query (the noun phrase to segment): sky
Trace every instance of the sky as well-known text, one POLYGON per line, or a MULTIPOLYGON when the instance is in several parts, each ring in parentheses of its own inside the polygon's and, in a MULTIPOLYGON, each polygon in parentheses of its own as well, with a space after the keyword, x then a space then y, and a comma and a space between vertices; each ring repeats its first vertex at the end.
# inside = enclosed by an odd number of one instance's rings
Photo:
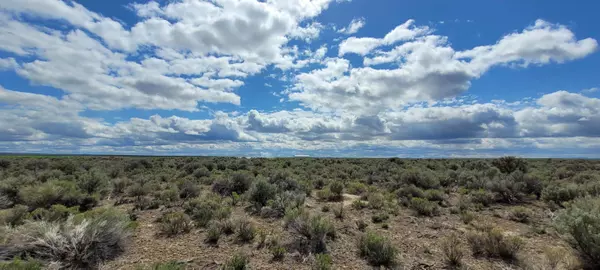
POLYGON ((179 155, 382 157, 494 157, 499 156, 600 158, 600 55, 597 51, 600 34, 599 1, 585 0, 569 3, 559 0, 503 1, 458 0, 454 1, 422 0, 260 0, 99 1, 7 0, 0 1, 0 153, 179 155))

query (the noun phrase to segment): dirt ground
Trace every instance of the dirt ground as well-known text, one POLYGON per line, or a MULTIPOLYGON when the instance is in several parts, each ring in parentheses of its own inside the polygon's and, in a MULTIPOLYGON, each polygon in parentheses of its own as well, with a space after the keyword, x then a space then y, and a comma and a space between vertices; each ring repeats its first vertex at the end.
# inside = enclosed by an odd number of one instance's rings
MULTIPOLYGON (((331 208, 339 206, 339 202, 319 202, 312 198, 307 198, 305 206, 309 211, 326 215, 334 221, 338 237, 326 244, 333 261, 333 269, 373 269, 358 254, 357 240, 361 232, 357 228, 356 221, 362 220, 369 224, 366 230, 373 230, 388 237, 400 252, 398 269, 448 269, 445 264, 440 242, 448 234, 455 233, 461 236, 462 246, 465 252, 462 269, 529 269, 544 263, 543 249, 550 246, 568 246, 551 228, 543 225, 550 223, 551 213, 544 210, 540 205, 532 204, 524 205, 534 213, 529 224, 514 222, 506 217, 511 206, 494 206, 477 213, 477 217, 471 224, 464 224, 458 214, 450 214, 447 208, 439 217, 416 217, 410 209, 401 207, 397 215, 391 217, 386 223, 390 227, 386 229, 370 221, 374 211, 369 209, 356 210, 351 207, 352 200, 360 200, 359 196, 344 194, 344 203, 345 216, 343 220, 336 219, 332 211, 322 213, 322 206, 328 204, 331 208), (465 240, 466 232, 484 224, 491 224, 502 229, 505 233, 518 236, 525 240, 524 247, 520 252, 518 263, 509 264, 501 260, 494 260, 473 257, 465 240), (540 233, 539 227, 543 227, 544 233, 540 233)), ((102 266, 101 269, 137 269, 161 262, 176 261, 186 265, 186 269, 218 269, 232 254, 241 251, 250 257, 250 269, 311 269, 313 256, 289 251, 282 261, 273 261, 272 256, 267 248, 257 248, 256 239, 254 243, 243 244, 236 241, 234 235, 227 236, 222 235, 217 245, 205 244, 205 229, 194 229, 189 233, 172 237, 160 236, 156 220, 160 215, 161 209, 144 211, 140 213, 138 220, 139 225, 134 234, 132 243, 121 257, 102 266)), ((248 218, 261 230, 267 232, 269 236, 278 234, 283 243, 294 242, 293 236, 284 230, 282 219, 266 219, 249 215, 239 206, 233 210, 232 218, 248 218)), ((126 208, 131 206, 121 205, 126 208)))

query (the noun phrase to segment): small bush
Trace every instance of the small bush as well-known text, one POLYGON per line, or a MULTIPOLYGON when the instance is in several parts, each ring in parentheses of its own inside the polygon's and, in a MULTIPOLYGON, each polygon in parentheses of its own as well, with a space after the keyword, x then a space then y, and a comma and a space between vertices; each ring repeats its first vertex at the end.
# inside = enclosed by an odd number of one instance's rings
POLYGON ((522 248, 523 242, 520 238, 513 236, 505 236, 502 232, 497 229, 488 229, 481 232, 477 232, 468 234, 467 239, 470 245, 474 255, 483 255, 492 258, 499 258, 510 261, 515 259, 518 251, 522 248))
POLYGON ((389 215, 384 212, 380 212, 378 213, 373 215, 372 218, 372 222, 375 223, 380 223, 388 220, 389 219, 389 215))
POLYGON ((425 193, 425 198, 430 201, 440 202, 444 201, 444 193, 440 190, 426 190, 425 193))
POLYGON ((356 200, 352 202, 352 208, 359 210, 368 207, 368 203, 364 201, 360 200, 356 200))
POLYGON ((33 259, 51 262, 61 269, 94 269, 102 262, 116 257, 123 252, 130 235, 130 221, 125 214, 110 208, 105 208, 92 211, 84 215, 69 218, 63 222, 56 222, 36 221, 11 229, 10 238, 4 244, 7 249, 9 257, 27 255, 33 259))
POLYGON ((328 254, 316 254, 314 263, 312 269, 317 270, 328 270, 332 269, 332 260, 330 255, 328 254))
POLYGON ((472 191, 469 195, 469 197, 471 202, 476 204, 480 204, 486 207, 490 206, 494 201, 494 195, 491 193, 483 189, 478 189, 480 190, 472 191))
POLYGON ((235 231, 235 226, 231 219, 224 219, 219 222, 220 230, 223 234, 228 235, 230 235, 234 233, 235 231))
POLYGON ((560 232, 567 234, 571 243, 579 252, 584 261, 592 268, 596 268, 600 267, 600 198, 591 198, 587 197, 576 200, 565 209, 559 212, 556 222, 557 227, 560 232))
POLYGON ((246 219, 241 219, 237 221, 236 226, 236 236, 239 241, 244 242, 249 242, 253 240, 256 234, 256 229, 254 225, 249 221, 246 219))
POLYGON ((219 239, 221 235, 221 229, 218 223, 212 223, 208 228, 206 235, 206 237, 205 242, 213 244, 217 244, 219 239))
POLYGON ((380 209, 384 207, 385 203, 385 197, 380 193, 369 193, 368 197, 367 195, 367 200, 369 204, 369 207, 373 209, 380 209))
POLYGON ((529 221, 531 214, 531 210, 530 212, 527 208, 521 207, 516 207, 511 210, 509 218, 512 220, 518 222, 525 223, 529 222, 529 221))
POLYGON ((451 266, 460 266, 462 263, 462 258, 464 257, 464 253, 462 247, 459 237, 455 234, 451 234, 442 241, 442 251, 443 251, 446 263, 451 266))
POLYGON ((13 207, 14 208, 4 210, 0 210, 0 225, 17 226, 23 224, 23 223, 28 216, 28 207, 26 206, 21 205, 17 205, 13 207))
POLYGON ((562 206, 564 202, 567 202, 575 199, 581 196, 582 193, 578 185, 574 184, 563 185, 553 184, 555 185, 550 185, 544 189, 543 189, 541 197, 544 201, 556 203, 558 205, 562 206))
POLYGON ((248 200, 252 203, 256 205, 260 208, 267 205, 267 202, 274 199, 276 194, 276 187, 272 184, 269 183, 265 180, 261 179, 256 181, 255 181, 249 191, 248 200))
POLYGON ((189 201, 184 204, 184 209, 185 213, 189 215, 195 222, 196 226, 201 227, 206 227, 209 223, 216 215, 216 211, 222 207, 222 206, 218 200, 210 198, 197 198, 189 201))
POLYGON ((329 186, 329 190, 331 191, 332 197, 331 196, 330 200, 340 200, 342 197, 343 190, 344 188, 342 183, 338 181, 333 181, 329 186))
POLYGON ((41 220, 53 222, 54 221, 62 221, 66 220, 69 216, 78 214, 79 212, 77 206, 68 208, 68 207, 61 205, 53 205, 49 209, 39 208, 31 212, 30 215, 34 220, 41 220))
POLYGON ((325 241, 327 237, 334 240, 336 236, 335 228, 330 220, 327 219, 320 215, 310 216, 305 212, 303 212, 295 217, 294 219, 289 222, 288 227, 291 230, 304 241, 308 242, 311 248, 314 253, 322 253, 326 251, 326 245, 325 241))
POLYGON ((330 209, 329 205, 323 205, 321 209, 322 212, 329 212, 330 210, 330 209))
POLYGON ((420 198, 413 198, 411 201, 410 206, 418 215, 423 216, 434 216, 439 214, 439 207, 437 203, 428 201, 428 200, 420 198))
POLYGON ((249 258, 244 254, 242 253, 236 253, 226 262, 222 268, 222 270, 244 270, 248 269, 249 258))
POLYGON ((514 172, 518 170, 524 173, 528 172, 527 171, 527 166, 526 162, 522 159, 511 156, 505 156, 507 157, 502 157, 494 160, 492 161, 492 165, 499 169, 502 173, 509 174, 514 172))
POLYGON ((179 185, 178 187, 179 191, 179 198, 184 199, 192 198, 197 197, 200 193, 200 187, 196 184, 193 182, 189 180, 183 180, 179 185))
POLYGON ((69 207, 78 205, 86 208, 90 208, 97 203, 95 201, 87 201, 91 198, 78 189, 74 182, 58 180, 52 180, 47 182, 33 186, 28 186, 19 190, 19 197, 21 201, 32 209, 39 208, 45 208, 55 204, 61 204, 69 207), (89 203, 93 205, 86 205, 89 203))
POLYGON ((368 225, 364 220, 360 219, 356 221, 357 229, 362 232, 366 231, 365 230, 368 226, 368 225))
POLYGON ((269 248, 269 250, 271 253, 273 257, 273 260, 277 261, 281 261, 285 257, 286 251, 285 247, 278 245, 274 245, 269 248))
POLYGON ((382 236, 378 235, 373 232, 368 232, 362 235, 359 239, 358 245, 359 251, 360 256, 366 259, 371 265, 376 266, 390 266, 395 264, 396 257, 398 253, 397 249, 394 247, 392 245, 388 239, 382 236))
POLYGON ((432 171, 428 170, 409 169, 404 171, 400 176, 400 179, 403 184, 412 185, 420 188, 427 189, 434 189, 439 187, 440 183, 438 178, 432 171))
POLYGON ((460 214, 461 221, 465 224, 470 224, 476 217, 476 216, 473 212, 467 211, 462 211, 460 214))
POLYGON ((172 236, 180 234, 189 232, 192 228, 192 222, 189 216, 182 212, 172 212, 163 214, 159 219, 160 229, 162 233, 168 236, 172 236))
POLYGON ((0 270, 40 270, 44 269, 44 266, 42 262, 38 260, 29 259, 27 260, 22 260, 18 258, 16 258, 10 261, 0 261, 0 270))
POLYGON ((344 207, 342 203, 338 204, 340 205, 334 207, 333 210, 334 216, 338 219, 344 219, 345 214, 344 213, 344 207))
POLYGON ((347 185, 346 189, 348 193, 356 195, 360 195, 366 192, 367 190, 367 186, 364 184, 360 182, 352 182, 347 185))

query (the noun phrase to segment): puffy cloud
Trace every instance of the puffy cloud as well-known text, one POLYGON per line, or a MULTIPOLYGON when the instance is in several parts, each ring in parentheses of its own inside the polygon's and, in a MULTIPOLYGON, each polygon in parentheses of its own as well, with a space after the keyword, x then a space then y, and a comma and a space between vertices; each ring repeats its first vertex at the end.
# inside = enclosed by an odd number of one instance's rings
POLYGON ((338 30, 339 33, 341 33, 349 35, 354 34, 360 30, 366 23, 364 18, 354 18, 347 27, 344 27, 338 30))
POLYGON ((595 51, 598 45, 597 40, 590 38, 577 40, 574 34, 565 26, 556 24, 552 24, 542 20, 537 20, 534 25, 527 28, 519 33, 513 33, 506 36, 493 45, 483 46, 476 47, 470 50, 458 52, 455 58, 464 59, 470 59, 470 65, 479 72, 484 72, 492 66, 500 64, 516 63, 525 66, 532 64, 546 64, 552 61, 559 63, 584 57, 595 51))
POLYGON ((365 55, 369 53, 374 49, 380 46, 388 45, 392 45, 398 42, 411 40, 419 36, 426 35, 432 31, 426 26, 414 26, 415 21, 411 19, 400 25, 395 28, 384 36, 384 38, 377 38, 365 37, 361 38, 351 37, 345 40, 340 44, 339 51, 339 57, 349 53, 355 53, 361 55, 365 55))
POLYGON ((517 112, 515 115, 521 126, 521 135, 529 137, 564 137, 579 136, 596 137, 600 136, 600 99, 587 97, 580 94, 563 91, 558 91, 543 96, 537 100, 538 107, 529 107, 517 112))
POLYGON ((541 20, 519 33, 510 34, 502 38, 494 45, 477 47, 466 51, 455 51, 444 36, 430 35, 431 29, 414 25, 411 19, 388 33, 384 38, 348 38, 340 44, 339 56, 350 52, 368 54, 381 44, 392 44, 402 41, 406 41, 387 51, 377 51, 371 56, 364 58, 364 64, 368 67, 352 67, 340 64, 336 70, 332 66, 332 62, 341 63, 345 60, 325 61, 323 68, 299 74, 295 77, 295 83, 289 92, 290 100, 299 101, 302 105, 315 110, 331 110, 364 114, 370 114, 404 107, 412 103, 426 101, 432 102, 461 95, 469 88, 472 80, 477 78, 494 65, 517 64, 546 64, 552 61, 559 62, 581 58, 594 52, 597 46, 596 40, 589 38, 577 40, 572 32, 564 26, 550 24, 541 20), (385 69, 373 67, 381 64, 388 64, 385 69), (334 69, 336 74, 330 74, 334 69))

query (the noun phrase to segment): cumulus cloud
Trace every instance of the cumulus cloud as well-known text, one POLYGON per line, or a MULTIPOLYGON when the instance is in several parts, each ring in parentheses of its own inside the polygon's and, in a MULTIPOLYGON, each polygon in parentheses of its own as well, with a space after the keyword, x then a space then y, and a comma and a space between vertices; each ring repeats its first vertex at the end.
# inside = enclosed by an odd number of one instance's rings
POLYGON ((338 30, 338 33, 341 33, 349 35, 357 33, 366 23, 365 19, 363 18, 356 18, 352 20, 349 25, 338 30))
POLYGON ((295 84, 290 90, 289 98, 315 110, 333 110, 371 114, 395 108, 400 108, 415 102, 432 101, 459 96, 469 89, 472 80, 478 78, 492 66, 512 64, 526 66, 530 64, 540 65, 555 62, 559 63, 580 58, 593 53, 597 47, 596 40, 589 38, 577 40, 572 32, 564 26, 552 24, 539 20, 532 26, 525 28, 522 32, 510 34, 501 38, 495 45, 483 46, 464 51, 455 51, 450 45, 447 37, 429 34, 432 29, 416 26, 412 19, 390 31, 382 38, 350 38, 343 41, 340 46, 339 56, 352 52, 363 55, 368 54, 363 61, 365 67, 351 67, 347 65, 339 65, 337 69, 332 68, 331 63, 343 63, 344 59, 326 61, 323 68, 296 75, 295 84), (393 44, 400 41, 404 42, 387 51, 380 51, 370 54, 372 50, 382 44, 393 44), (393 67, 375 68, 380 64, 389 64, 393 67), (337 72, 331 75, 332 69, 337 72))
MULTIPOLYGON (((600 100, 573 92, 557 91, 538 98, 513 102, 467 102, 461 99, 473 81, 495 66, 524 68, 581 59, 597 50, 597 41, 591 38, 578 39, 568 27, 539 20, 520 31, 500 37, 496 43, 463 50, 453 48, 448 37, 434 33, 435 29, 407 20, 380 37, 345 36, 340 43, 320 40, 330 30, 317 20, 322 12, 341 1, 323 0, 214 0, 148 1, 127 6, 137 21, 128 24, 87 9, 85 5, 70 1, 8 1, 0 6, 0 72, 21 77, 32 85, 55 88, 59 94, 25 92, 29 89, 0 89, 0 151, 120 153, 205 153, 209 154, 262 153, 272 151, 295 154, 302 150, 327 155, 333 151, 346 155, 365 155, 369 153, 392 155, 417 149, 422 153, 441 149, 461 156, 476 148, 490 150, 523 148, 554 149, 560 145, 600 147, 600 100), (245 86, 256 87, 255 77, 263 76, 282 80, 258 82, 277 91, 278 109, 247 106, 237 90, 245 86), (128 111, 123 109, 153 110, 151 117, 132 117, 124 113, 117 122, 85 115, 128 111), (197 118, 196 113, 181 117, 180 111, 197 112, 202 110, 210 116, 197 118), (230 104, 213 108, 213 102, 230 104), (221 112, 232 106, 236 112, 221 112)), ((356 18, 337 32, 354 36, 365 24, 365 18, 356 18)), ((244 89, 248 96, 255 89, 244 89)))

